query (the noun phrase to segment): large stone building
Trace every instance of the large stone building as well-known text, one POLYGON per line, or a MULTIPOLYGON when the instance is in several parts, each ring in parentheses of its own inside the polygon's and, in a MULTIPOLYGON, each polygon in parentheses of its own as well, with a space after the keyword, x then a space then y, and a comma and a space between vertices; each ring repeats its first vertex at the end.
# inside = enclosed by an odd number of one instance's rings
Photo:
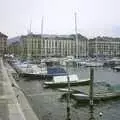
POLYGON ((13 54, 15 56, 20 56, 21 54, 22 49, 21 48, 20 41, 16 41, 11 44, 9 44, 8 48, 8 52, 9 54, 13 54))
POLYGON ((21 49, 22 51, 21 47, 20 38, 22 37, 18 36, 16 37, 15 37, 8 39, 8 53, 11 54, 15 55, 16 56, 20 56, 21 54, 21 49))
POLYGON ((120 56, 120 38, 116 38, 104 37, 96 37, 98 38, 90 39, 89 42, 89 56, 93 57, 98 56, 106 56, 111 57, 120 56))
POLYGON ((57 57, 64 57, 68 56, 81 57, 101 57, 106 56, 111 57, 120 56, 120 38, 102 37, 98 37, 91 39, 88 40, 88 39, 79 34, 78 35, 78 44, 76 44, 76 36, 74 35, 46 35, 34 34, 30 33, 32 34, 25 35, 20 37, 19 40, 13 42, 10 46, 9 52, 13 53, 16 55, 21 56, 27 58, 37 58, 54 56, 57 57))
POLYGON ((58 57, 75 56, 76 58, 76 50, 78 50, 77 57, 81 57, 86 56, 88 55, 87 46, 87 39, 79 34, 78 35, 78 45, 76 45, 75 35, 43 35, 29 34, 30 35, 21 36, 22 55, 22 56, 30 58, 33 57, 41 58, 42 57, 49 57, 53 56, 58 57))
POLYGON ((0 56, 3 56, 7 51, 7 37, 8 39, 7 35, 4 34, 0 32, 0 56))

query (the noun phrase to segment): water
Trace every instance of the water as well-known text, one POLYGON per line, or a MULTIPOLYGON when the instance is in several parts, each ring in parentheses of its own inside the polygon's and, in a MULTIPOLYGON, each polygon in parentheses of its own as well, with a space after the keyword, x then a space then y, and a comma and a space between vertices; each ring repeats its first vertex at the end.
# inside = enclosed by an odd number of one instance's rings
MULTIPOLYGON (((60 101, 60 98, 62 94, 56 90, 48 89, 44 89, 42 85, 43 85, 43 81, 38 81, 38 80, 26 82, 22 77, 21 79, 18 83, 21 88, 24 89, 24 90, 29 101, 35 112, 40 119, 41 120, 66 120, 66 108, 67 106, 65 101, 60 101)), ((119 109, 120 111, 120 100, 116 100, 118 101, 110 101, 105 103, 101 102, 100 104, 96 104, 94 107, 94 116, 96 120, 119 120, 120 118, 119 109), (103 116, 101 117, 100 118, 99 114, 101 111, 103 112, 103 116)), ((118 72, 114 72, 113 70, 106 68, 95 68, 94 73, 95 71, 95 82, 105 81, 113 86, 118 85, 120 84, 120 73, 118 72)), ((72 100, 71 101, 71 120, 89 120, 90 114, 89 107, 88 105, 76 104, 76 101, 72 100)), ((74 68, 70 67, 66 70, 70 73, 77 73, 80 78, 88 78, 89 76, 89 68, 74 68)))

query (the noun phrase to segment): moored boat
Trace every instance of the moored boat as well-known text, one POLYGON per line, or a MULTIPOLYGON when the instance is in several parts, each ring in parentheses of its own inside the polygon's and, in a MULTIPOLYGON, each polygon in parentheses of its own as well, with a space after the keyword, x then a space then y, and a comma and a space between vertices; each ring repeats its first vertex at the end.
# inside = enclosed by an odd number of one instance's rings
POLYGON ((48 67, 44 64, 46 63, 43 63, 39 65, 32 65, 30 66, 32 67, 26 68, 25 72, 22 68, 20 75, 23 77, 29 78, 27 80, 38 79, 41 80, 39 79, 43 80, 47 79, 48 80, 52 80, 53 78, 53 76, 62 76, 67 74, 64 68, 60 67, 48 67))
POLYGON ((118 66, 113 67, 113 70, 117 70, 115 71, 120 72, 120 65, 118 66))
MULTIPOLYGON (((66 87, 68 86, 68 82, 67 75, 63 76, 54 76, 52 81, 44 82, 44 87, 56 88, 60 88, 61 86, 61 88, 66 87)), ((69 75, 69 80, 70 86, 72 86, 85 85, 89 84, 90 80, 91 79, 83 79, 79 80, 77 75, 73 74, 74 75, 69 75)))
MULTIPOLYGON (((93 100, 97 102, 101 101, 105 101, 113 99, 115 99, 119 98, 120 100, 120 92, 114 93, 116 92, 107 92, 109 93, 104 93, 96 94, 93 96, 93 100)), ((72 94, 72 98, 73 98, 78 101, 82 101, 80 102, 84 101, 82 102, 88 102, 90 99, 89 95, 78 93, 74 93, 76 94, 72 94)))
POLYGON ((103 63, 99 62, 86 62, 85 66, 88 67, 102 67, 103 65, 103 63))

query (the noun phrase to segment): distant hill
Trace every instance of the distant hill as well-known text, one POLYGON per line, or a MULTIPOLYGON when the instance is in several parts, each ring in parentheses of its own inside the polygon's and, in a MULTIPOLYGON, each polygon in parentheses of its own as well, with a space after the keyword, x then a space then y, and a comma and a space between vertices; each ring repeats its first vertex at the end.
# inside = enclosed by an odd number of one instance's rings
POLYGON ((20 41, 20 36, 16 36, 18 37, 9 38, 8 41, 8 45, 14 42, 19 41, 20 41))

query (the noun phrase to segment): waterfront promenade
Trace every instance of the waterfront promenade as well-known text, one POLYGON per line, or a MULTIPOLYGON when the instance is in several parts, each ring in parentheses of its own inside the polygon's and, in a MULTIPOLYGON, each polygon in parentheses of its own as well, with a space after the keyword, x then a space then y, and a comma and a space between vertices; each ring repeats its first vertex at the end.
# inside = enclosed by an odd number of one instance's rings
POLYGON ((17 85, 16 82, 12 76, 12 73, 16 72, 7 64, 4 64, 3 60, 4 59, 0 58, 0 120, 38 120, 37 116, 36 115, 33 111, 26 98, 23 92, 24 91, 21 91, 17 85), (17 87, 12 87, 12 83, 14 83, 15 86, 17 86, 17 87))

